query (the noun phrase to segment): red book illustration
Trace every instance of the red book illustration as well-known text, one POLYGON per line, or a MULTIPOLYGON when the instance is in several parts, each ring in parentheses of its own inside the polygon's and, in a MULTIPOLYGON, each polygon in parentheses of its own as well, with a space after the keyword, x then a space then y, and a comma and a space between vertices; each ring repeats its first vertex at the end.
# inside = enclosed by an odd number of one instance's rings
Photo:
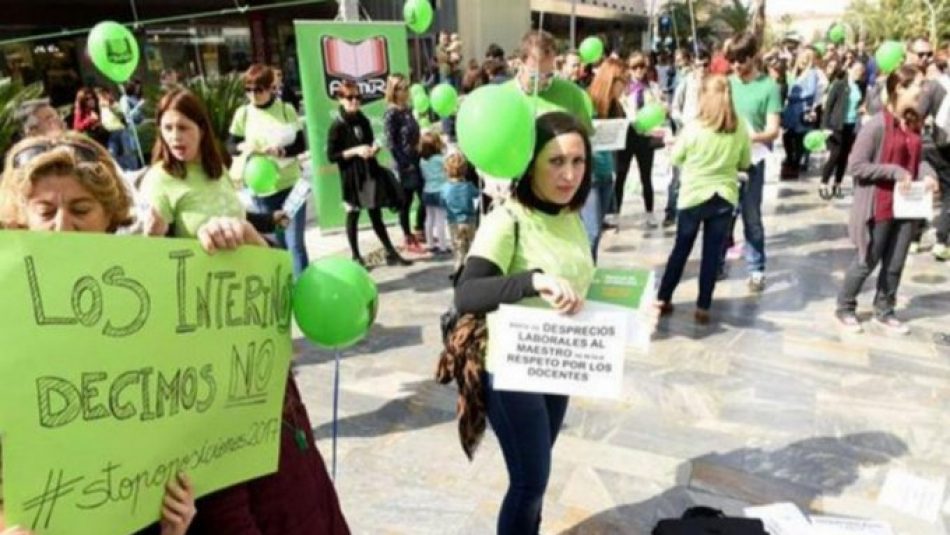
POLYGON ((325 68, 328 75, 336 77, 356 80, 374 76, 385 76, 388 71, 388 62, 386 41, 384 37, 374 37, 356 43, 333 37, 324 37, 323 42, 325 68))

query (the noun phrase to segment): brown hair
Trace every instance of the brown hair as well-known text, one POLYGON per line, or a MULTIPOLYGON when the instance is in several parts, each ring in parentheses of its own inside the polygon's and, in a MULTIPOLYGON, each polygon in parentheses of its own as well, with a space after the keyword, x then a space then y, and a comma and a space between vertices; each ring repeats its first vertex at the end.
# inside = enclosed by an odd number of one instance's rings
POLYGON ((408 90, 408 82, 406 76, 400 73, 392 73, 387 79, 384 97, 386 103, 393 105, 397 105, 397 100, 396 96, 397 90, 401 85, 408 90))
POLYGON ((545 202, 536 196, 531 186, 533 179, 533 170, 537 160, 546 145, 558 136, 566 134, 576 134, 582 137, 585 149, 585 168, 581 183, 574 196, 564 207, 571 212, 579 212, 584 205, 591 189, 592 175, 592 150, 589 137, 586 129, 573 115, 560 111, 543 114, 535 120, 536 140, 532 158, 523 176, 516 182, 513 192, 513 197, 529 209, 536 209, 545 202))
POLYGON ((556 54, 556 42, 553 36, 549 32, 541 30, 530 30, 522 37, 519 54, 520 59, 524 60, 531 56, 535 50, 540 51, 540 57, 545 57, 556 54))
POLYGON ((99 114, 99 99, 94 90, 88 87, 82 87, 77 92, 75 102, 74 112, 78 114, 81 111, 86 111, 85 100, 91 97, 95 99, 95 107, 94 111, 99 114))
POLYGON ((455 151, 447 155, 444 160, 444 168, 447 178, 452 179, 464 179, 468 168, 468 164, 465 158, 461 152, 455 151))
POLYGON ((109 231, 114 232, 118 227, 130 224, 132 220, 130 213, 131 200, 113 160, 107 151, 100 145, 84 135, 73 132, 66 132, 56 136, 34 136, 23 139, 8 151, 2 181, 0 185, 0 228, 25 228, 26 218, 23 207, 36 182, 48 176, 61 175, 73 176, 102 206, 109 220, 109 231), (31 148, 48 144, 51 148, 34 157, 19 167, 15 166, 14 157, 31 148), (69 146, 80 146, 96 156, 94 161, 77 157, 76 151, 69 146))
POLYGON ((725 53, 726 59, 730 62, 743 62, 756 56, 759 50, 759 45, 755 36, 748 32, 744 32, 732 38, 727 44, 725 48, 725 53))
POLYGON ((624 63, 618 59, 612 58, 606 58, 598 69, 596 74, 588 90, 590 96, 597 114, 601 118, 607 118, 612 104, 613 95, 612 95, 614 83, 619 80, 625 82, 626 72, 626 67, 624 63))
MULTIPOLYGON (((897 102, 897 91, 898 87, 905 89, 911 86, 920 74, 919 70, 915 66, 909 65, 904 65, 891 73, 887 76, 885 85, 888 99, 887 105, 893 108, 897 102)), ((915 109, 909 109, 904 111, 902 118, 909 124, 916 128, 920 122, 920 117, 915 109)), ((899 112, 895 108, 893 112, 899 112)))
POLYGON ((697 118, 702 125, 713 130, 718 133, 735 133, 738 123, 738 119, 734 109, 729 82, 727 78, 721 75, 712 75, 704 78, 699 99, 699 106, 697 118))
POLYGON ((420 157, 423 159, 428 159, 435 155, 442 153, 444 146, 439 134, 432 132, 425 132, 421 135, 418 149, 420 157))
POLYGON ((201 135, 199 150, 202 168, 211 180, 219 179, 224 174, 224 164, 222 155, 215 138, 215 134, 206 109, 202 101, 189 91, 181 88, 176 88, 169 92, 159 100, 156 121, 159 131, 152 151, 154 164, 161 163, 164 170, 172 176, 184 179, 187 173, 185 162, 180 161, 173 156, 161 133, 161 123, 163 115, 169 111, 177 111, 198 125, 201 135))
POLYGON ((254 63, 246 70, 242 77, 243 83, 247 86, 251 86, 268 89, 272 89, 275 81, 275 75, 272 68, 262 63, 254 63))
POLYGON ((345 93, 355 93, 358 95, 362 95, 358 84, 351 80, 345 80, 340 83, 335 90, 333 96, 338 99, 345 93))
POLYGON ((650 60, 643 52, 639 51, 635 51, 630 53, 627 59, 627 63, 628 67, 632 64, 636 63, 636 66, 650 67, 650 60))

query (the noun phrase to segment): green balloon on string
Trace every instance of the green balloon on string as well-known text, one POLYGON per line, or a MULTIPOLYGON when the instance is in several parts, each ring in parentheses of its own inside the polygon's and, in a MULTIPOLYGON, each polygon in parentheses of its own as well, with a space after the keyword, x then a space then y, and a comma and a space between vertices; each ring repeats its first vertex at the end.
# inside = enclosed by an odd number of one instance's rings
POLYGON ((463 99, 456 119, 456 131, 461 151, 476 168, 496 178, 517 179, 524 173, 531 159, 535 142, 535 121, 533 111, 528 99, 518 89, 503 85, 487 85, 479 88, 463 99))
POLYGON ((810 152, 813 152, 826 150, 826 141, 829 136, 828 132, 821 130, 815 130, 808 132, 804 138, 803 143, 804 148, 810 152))
POLYGON ((458 94, 454 87, 446 83, 441 83, 432 90, 430 99, 432 109, 443 118, 454 114, 457 109, 458 103, 458 94))
POLYGON ((409 93, 412 98, 419 94, 425 95, 426 91, 425 87, 419 83, 414 83, 409 88, 409 93))
POLYGON ((248 158, 244 168, 244 180, 249 189, 257 196, 264 196, 274 193, 276 190, 280 174, 279 168, 274 160, 269 157, 261 155, 253 155, 248 158))
POLYGON ((418 94, 412 97, 412 106, 415 111, 422 114, 428 111, 430 106, 430 101, 428 96, 424 94, 418 94))
POLYGON ((889 40, 881 44, 875 53, 875 59, 878 67, 881 72, 888 74, 897 69, 903 63, 904 57, 904 46, 899 41, 889 40))
POLYGON ((413 31, 418 34, 424 33, 430 26, 433 18, 433 10, 429 0, 408 0, 404 5, 403 11, 404 19, 408 27, 413 31))
POLYGON ((378 288, 364 267, 349 259, 338 257, 330 257, 316 261, 306 268, 295 284, 293 294, 293 310, 297 324, 310 341, 324 348, 339 349, 353 345, 364 338, 375 320, 379 308, 378 288))
POLYGON ((646 105, 637 112, 633 124, 636 131, 641 134, 645 134, 660 126, 666 118, 666 113, 663 107, 658 104, 652 103, 646 105))
POLYGON ((91 31, 87 40, 87 52, 94 65, 104 76, 116 83, 123 83, 129 80, 139 63, 140 55, 138 43, 135 37, 128 28, 114 21, 105 21, 97 24, 91 31))
POLYGON ((828 38, 832 43, 840 44, 844 42, 846 38, 846 29, 844 25, 840 23, 837 23, 831 27, 828 33, 828 38))
POLYGON ((590 64, 595 63, 603 57, 604 53, 604 44, 602 40, 594 35, 583 40, 578 50, 581 61, 585 64, 590 64))

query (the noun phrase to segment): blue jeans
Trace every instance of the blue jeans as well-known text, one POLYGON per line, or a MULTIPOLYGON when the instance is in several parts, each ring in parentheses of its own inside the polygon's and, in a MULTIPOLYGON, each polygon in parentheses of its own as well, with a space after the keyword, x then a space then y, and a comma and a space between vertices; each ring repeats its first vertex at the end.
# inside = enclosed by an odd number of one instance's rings
POLYGON ((581 211, 581 218, 588 236, 594 261, 596 262, 599 242, 602 232, 602 227, 604 218, 611 208, 614 186, 612 180, 601 180, 593 183, 587 199, 581 211))
POLYGON ((677 205, 680 186, 680 179, 681 171, 680 167, 673 166, 672 171, 672 178, 668 186, 667 194, 667 202, 665 210, 665 219, 675 222, 677 214, 677 205))
MULTIPOLYGON (((750 273, 764 273, 766 265, 765 240, 765 232, 762 217, 762 207, 765 176, 765 162, 763 161, 747 169, 748 177, 747 182, 740 184, 740 200, 738 211, 743 223, 745 242, 745 257, 747 268, 750 273)), ((725 264, 726 249, 724 245, 721 255, 722 263, 725 264)))
POLYGON ((509 476, 509 486, 498 517, 497 530, 498 535, 536 535, 539 531, 543 498, 548 481, 552 462, 552 450, 565 415, 569 400, 568 396, 501 391, 494 391, 492 374, 484 374, 484 378, 488 419, 501 447, 509 476))
POLYGON ((678 211, 676 240, 664 271, 657 297, 660 302, 671 302, 673 294, 680 281, 701 225, 703 226, 703 245, 699 281, 699 293, 697 301, 697 307, 706 311, 710 308, 720 262, 727 234, 730 228, 734 206, 717 194, 699 205, 678 211))
MULTIPOLYGON (((306 218, 306 205, 303 205, 291 220, 287 228, 276 234, 278 245, 291 253, 295 278, 299 276, 309 264, 309 260, 305 242, 306 218)), ((284 203, 293 188, 288 188, 269 196, 263 197, 253 197, 254 207, 256 212, 271 214, 282 209, 284 203)))

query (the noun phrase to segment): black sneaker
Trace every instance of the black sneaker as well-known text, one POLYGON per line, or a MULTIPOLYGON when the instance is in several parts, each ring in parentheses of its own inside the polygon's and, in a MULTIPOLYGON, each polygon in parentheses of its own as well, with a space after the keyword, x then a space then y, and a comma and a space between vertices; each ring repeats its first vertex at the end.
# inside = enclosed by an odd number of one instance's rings
POLYGON ((837 199, 842 199, 844 198, 844 194, 840 185, 834 185, 832 191, 832 196, 837 199))
POLYGON ((409 266, 413 265, 413 262, 402 257, 396 252, 391 252, 386 255, 386 264, 389 266, 409 266))
POLYGON ((663 229, 664 228, 668 228, 676 225, 676 221, 675 217, 667 216, 667 218, 666 216, 662 222, 663 229))

